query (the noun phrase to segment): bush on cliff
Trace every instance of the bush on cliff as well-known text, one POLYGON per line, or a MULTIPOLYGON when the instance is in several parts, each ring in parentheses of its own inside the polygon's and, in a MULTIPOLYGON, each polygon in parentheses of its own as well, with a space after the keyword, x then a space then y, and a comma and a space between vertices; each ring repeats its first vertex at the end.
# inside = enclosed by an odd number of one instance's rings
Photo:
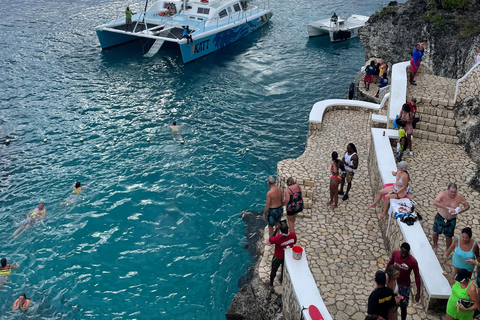
POLYGON ((441 0, 440 3, 442 8, 447 9, 463 9, 472 1, 470 0, 441 0))

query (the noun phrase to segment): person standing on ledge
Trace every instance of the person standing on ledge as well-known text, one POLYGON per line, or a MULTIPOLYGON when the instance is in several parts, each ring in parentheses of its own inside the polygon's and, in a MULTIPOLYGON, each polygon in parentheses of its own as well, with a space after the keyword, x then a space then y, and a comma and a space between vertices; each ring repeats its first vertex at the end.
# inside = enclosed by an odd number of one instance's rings
POLYGON ((267 180, 268 185, 270 189, 267 193, 266 204, 263 215, 263 220, 267 221, 268 225, 269 233, 269 237, 271 237, 273 233, 274 229, 273 227, 278 225, 282 217, 283 211, 283 206, 282 208, 283 200, 283 195, 281 189, 277 186, 274 178, 271 175, 267 180))
POLYGON ((365 70, 364 85, 366 89, 366 91, 369 91, 370 84, 372 81, 373 74, 375 73, 375 62, 373 59, 370 64, 367 66, 366 66, 365 70))
POLYGON ((415 277, 415 281, 417 292, 414 299, 418 302, 420 300, 421 284, 421 280, 419 272, 417 260, 412 256, 410 254, 410 245, 404 241, 401 246, 401 250, 395 250, 393 251, 389 262, 387 263, 386 270, 391 266, 389 265, 395 265, 400 271, 400 275, 397 280, 398 288, 398 294, 405 298, 400 302, 401 316, 401 320, 406 320, 407 314, 407 309, 411 288, 411 283, 410 276, 413 269, 415 277))
POLYGON ((345 154, 342 160, 344 164, 344 170, 341 175, 341 185, 340 190, 338 193, 339 195, 343 195, 342 200, 347 200, 349 196, 348 195, 352 185, 352 181, 357 168, 358 168, 358 164, 359 160, 356 147, 353 143, 349 143, 345 154), (347 182, 347 188, 344 194, 344 185, 346 180, 347 182))
POLYGON ((425 37, 420 43, 416 45, 414 51, 413 49, 412 58, 410 62, 410 63, 412 70, 410 76, 410 84, 412 85, 416 85, 416 83, 414 79, 419 68, 421 63, 423 54, 424 54, 424 50, 423 46, 427 43, 427 39, 425 37))
POLYGON ((273 287, 273 283, 276 276, 277 271, 280 266, 282 267, 281 271, 280 284, 282 283, 283 277, 284 254, 284 250, 289 247, 291 247, 295 244, 297 240, 296 236, 294 232, 289 232, 288 225, 285 221, 281 221, 280 225, 275 229, 274 233, 270 236, 269 241, 270 244, 275 244, 274 255, 272 261, 272 265, 269 283, 267 284, 271 287, 273 287), (277 235, 278 231, 282 233, 277 235))
POLYGON ((446 238, 446 250, 451 246, 455 228, 457 215, 466 211, 470 208, 469 204, 461 194, 457 192, 457 185, 451 181, 447 186, 447 190, 442 191, 435 199, 433 203, 438 209, 438 211, 435 217, 433 227, 433 251, 437 253, 439 234, 443 233, 446 238), (459 207, 461 203, 463 209, 459 207))
POLYGON ((478 46, 476 50, 478 54, 476 57, 476 58, 475 62, 478 63, 480 62, 480 46, 478 46))
POLYGON ((376 288, 370 295, 368 299, 367 315, 366 320, 372 320, 376 319, 381 320, 397 320, 397 310, 395 302, 395 296, 393 291, 390 287, 386 286, 386 274, 382 271, 376 271, 375 278, 376 288))
POLYGON ((303 211, 304 206, 303 201, 301 188, 295 181, 292 176, 287 179, 287 187, 285 193, 283 204, 287 206, 287 218, 289 229, 290 231, 295 232, 294 225, 296 217, 298 213, 303 211))
POLYGON ((130 31, 129 30, 129 28, 131 32, 133 32, 132 23, 132 16, 134 13, 130 10, 128 6, 127 7, 125 11, 126 21, 126 32, 130 31))
POLYGON ((17 300, 16 299, 12 307, 12 311, 19 310, 23 312, 27 311, 27 310, 29 307, 31 302, 30 299, 27 298, 25 293, 22 293, 17 300))

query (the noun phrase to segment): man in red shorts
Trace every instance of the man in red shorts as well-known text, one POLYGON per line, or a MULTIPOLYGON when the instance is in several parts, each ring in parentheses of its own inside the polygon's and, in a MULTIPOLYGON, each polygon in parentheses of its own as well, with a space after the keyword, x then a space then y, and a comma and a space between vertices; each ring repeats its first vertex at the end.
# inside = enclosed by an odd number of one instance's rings
POLYGON ((427 39, 424 38, 420 43, 416 45, 414 50, 412 54, 412 58, 410 62, 411 67, 412 71, 410 75, 410 84, 412 85, 416 85, 416 83, 414 79, 419 68, 421 63, 423 54, 424 54, 424 50, 423 46, 427 43, 427 39))
POLYGON ((364 78, 364 84, 367 91, 369 91, 369 88, 370 84, 372 81, 373 74, 375 73, 375 60, 372 60, 370 64, 367 67, 366 65, 365 72, 366 74, 364 78))

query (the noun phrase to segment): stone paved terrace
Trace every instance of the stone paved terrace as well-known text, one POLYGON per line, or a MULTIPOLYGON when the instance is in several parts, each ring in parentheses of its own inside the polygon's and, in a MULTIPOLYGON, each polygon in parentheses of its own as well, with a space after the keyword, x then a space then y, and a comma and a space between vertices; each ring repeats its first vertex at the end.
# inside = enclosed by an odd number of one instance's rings
POLYGON ((407 88, 407 96, 410 100, 411 97, 421 98, 422 101, 430 103, 434 105, 448 106, 453 107, 454 105, 455 88, 457 79, 447 78, 430 74, 418 73, 415 79, 417 85, 415 86, 408 83, 407 88))
MULTIPOLYGON (((374 288, 373 276, 376 271, 385 267, 390 255, 386 250, 380 231, 378 217, 374 211, 364 209, 373 199, 370 184, 366 156, 370 141, 370 111, 336 110, 325 113, 322 131, 315 131, 309 136, 305 153, 297 159, 286 159, 278 164, 279 175, 288 176, 292 171, 292 176, 302 175, 303 170, 307 176, 314 177, 313 210, 310 218, 297 218, 296 230, 300 245, 305 247, 311 269, 320 292, 331 315, 338 320, 356 319, 361 320, 365 319, 368 296, 374 288), (330 155, 333 150, 342 155, 348 142, 356 143, 360 158, 359 169, 355 175, 349 201, 339 200, 339 208, 331 210, 324 204, 328 199, 330 155)), ((422 225, 431 243, 431 230, 436 211, 432 204, 435 197, 446 185, 448 181, 456 181, 459 186, 459 190, 466 198, 472 208, 459 218, 456 235, 460 229, 468 225, 472 227, 475 240, 480 240, 480 218, 476 214, 480 205, 479 193, 467 187, 467 181, 475 169, 475 165, 460 146, 428 141, 415 141, 415 157, 405 156, 412 179, 412 198, 419 202, 417 207, 424 217, 422 225)), ((413 303, 412 298, 407 319, 444 319, 444 314, 425 313, 421 305, 413 303)), ((259 267, 260 276, 264 282, 268 279, 273 248, 268 246, 259 267)), ((438 258, 442 257, 444 250, 444 238, 441 237, 438 258)), ((278 275, 275 281, 275 291, 281 292, 278 275)), ((451 273, 451 260, 444 267, 451 273)))

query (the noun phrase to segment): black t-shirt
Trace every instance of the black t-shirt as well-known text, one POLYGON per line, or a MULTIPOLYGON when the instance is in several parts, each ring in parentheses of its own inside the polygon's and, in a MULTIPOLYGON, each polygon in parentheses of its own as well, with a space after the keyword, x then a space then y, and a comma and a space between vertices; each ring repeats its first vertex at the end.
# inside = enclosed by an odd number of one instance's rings
MULTIPOLYGON (((378 315, 384 318, 384 319, 388 319, 388 313, 391 308, 395 306, 395 301, 394 294, 392 289, 388 287, 381 287, 383 288, 378 288, 373 291, 370 295, 368 301, 368 309, 367 313, 371 315, 378 315)), ((366 320, 372 319, 367 316, 366 320)))

